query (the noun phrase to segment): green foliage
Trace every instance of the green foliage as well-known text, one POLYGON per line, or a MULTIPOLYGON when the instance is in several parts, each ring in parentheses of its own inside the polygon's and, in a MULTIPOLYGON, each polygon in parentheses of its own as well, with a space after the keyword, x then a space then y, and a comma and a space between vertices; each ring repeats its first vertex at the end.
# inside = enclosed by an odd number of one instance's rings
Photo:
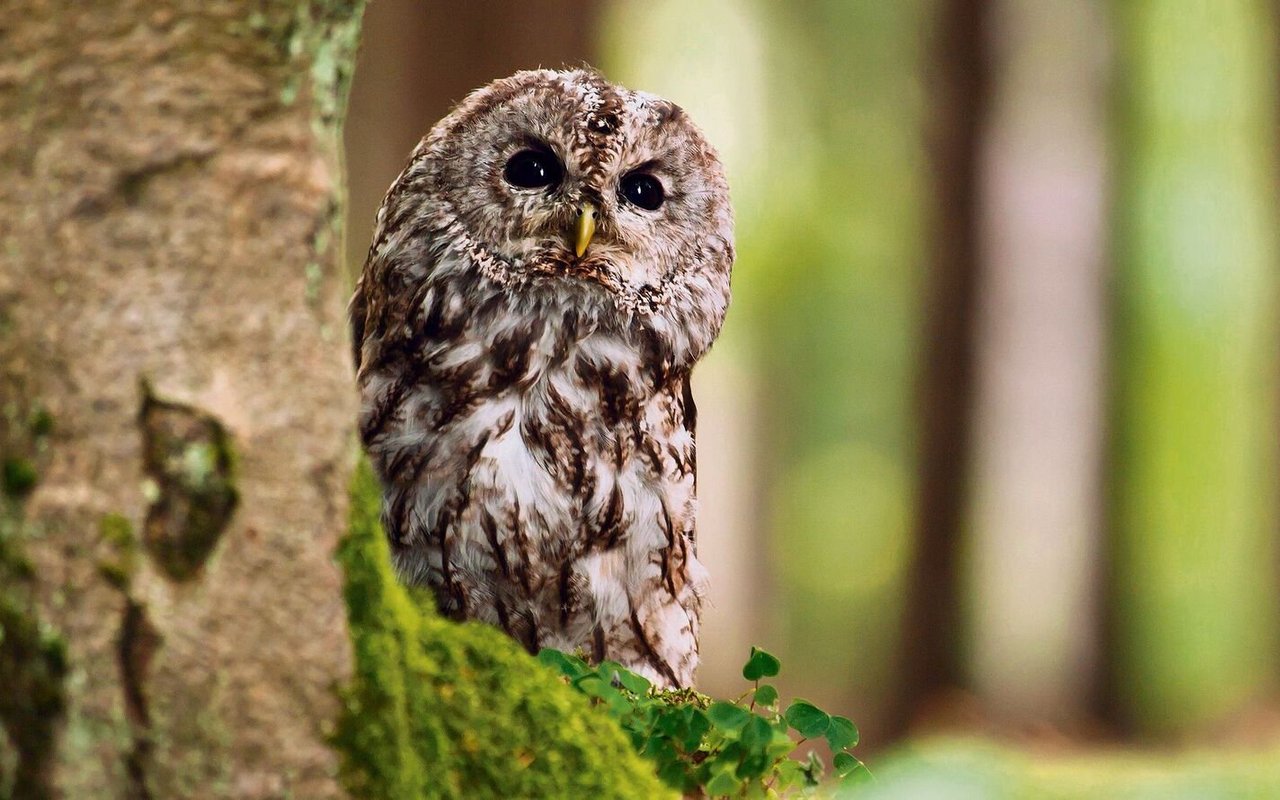
MULTIPOLYGON (((452 623, 437 616, 429 598, 408 591, 396 581, 379 518, 380 491, 369 464, 361 462, 353 482, 350 529, 337 554, 345 573, 345 597, 354 654, 354 676, 342 693, 344 710, 333 740, 342 757, 342 775, 350 794, 363 800, 435 798, 656 798, 669 796, 649 765, 632 750, 624 733, 605 716, 593 712, 582 697, 540 667, 516 643, 489 625, 452 623)), ((615 690, 600 680, 593 688, 603 696, 615 690)), ((637 691, 646 686, 637 675, 629 684, 637 691)))
POLYGON ((791 757, 802 742, 824 739, 835 755, 833 761, 842 789, 859 785, 871 777, 864 764, 847 751, 858 743, 858 730, 848 718, 831 715, 799 698, 783 709, 774 686, 759 683, 760 678, 776 676, 781 668, 777 658, 754 647, 742 673, 755 684, 734 702, 716 701, 690 690, 663 690, 652 687, 648 680, 611 661, 590 667, 583 659, 554 650, 543 650, 538 658, 615 719, 629 735, 634 749, 655 763, 658 775, 673 789, 713 797, 763 798, 812 793, 820 783, 824 765, 812 751, 802 762, 791 757))

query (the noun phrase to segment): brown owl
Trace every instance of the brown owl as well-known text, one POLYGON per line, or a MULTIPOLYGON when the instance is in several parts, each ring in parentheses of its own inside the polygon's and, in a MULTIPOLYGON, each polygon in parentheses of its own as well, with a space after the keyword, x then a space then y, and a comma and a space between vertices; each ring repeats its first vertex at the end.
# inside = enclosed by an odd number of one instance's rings
POLYGON ((690 686, 697 662, 700 602, 708 578, 696 558, 694 409, 689 372, 718 336, 730 297, 734 223, 719 157, 678 105, 611 84, 592 71, 519 72, 470 94, 422 140, 381 204, 373 242, 351 308, 363 441, 384 485, 384 522, 402 580, 431 588, 444 615, 494 623, 533 651, 547 646, 615 660, 665 686, 690 686))

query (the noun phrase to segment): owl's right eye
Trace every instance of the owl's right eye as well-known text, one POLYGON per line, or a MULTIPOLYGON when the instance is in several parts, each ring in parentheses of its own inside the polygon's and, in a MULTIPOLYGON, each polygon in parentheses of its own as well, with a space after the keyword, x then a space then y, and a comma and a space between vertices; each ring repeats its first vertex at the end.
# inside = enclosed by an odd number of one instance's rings
POLYGON ((512 186, 529 189, 550 187, 558 184, 562 178, 563 170, 558 160, 551 153, 534 150, 522 150, 513 155, 507 163, 504 170, 504 178, 512 186))

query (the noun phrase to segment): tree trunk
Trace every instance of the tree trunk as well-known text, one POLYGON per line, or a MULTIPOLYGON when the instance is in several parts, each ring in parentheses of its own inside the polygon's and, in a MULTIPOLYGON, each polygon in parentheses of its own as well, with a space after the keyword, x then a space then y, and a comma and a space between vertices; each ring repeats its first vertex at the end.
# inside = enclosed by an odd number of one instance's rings
POLYGON ((6 4, 0 15, 0 233, 4 450, 7 558, 26 578, 3 586, 16 618, 39 618, 40 657, 4 638, 0 685, 34 681, 56 700, 42 710, 14 695, 1 707, 16 797, 336 796, 336 756, 324 743, 325 726, 339 711, 332 687, 347 675, 351 658, 333 549, 345 526, 354 404, 343 338, 347 287, 334 259, 341 183, 337 155, 339 118, 358 22, 358 3, 249 2, 245 0, 92 3, 27 1, 6 4), (36 746, 25 741, 35 718, 60 709, 60 726, 36 746))
POLYGON ((921 705, 961 685, 961 563, 965 493, 968 486, 973 361, 974 315, 979 267, 977 198, 979 142, 986 106, 987 86, 986 23, 988 4, 982 0, 943 0, 936 4, 930 88, 933 212, 923 325, 926 334, 920 371, 918 499, 914 561, 910 576, 902 631, 901 682, 893 723, 900 734, 921 705))
POLYGON ((1276 344, 1277 238, 1275 105, 1277 65, 1274 21, 1267 3, 1146 0, 1121 4, 1118 14, 1119 96, 1117 226, 1117 281, 1112 516, 1115 552, 1110 583, 1114 658, 1112 687, 1120 717, 1145 733, 1190 735, 1246 706, 1274 687, 1276 661, 1276 344))
POLYGON ((1106 20, 1101 3, 1044 4, 1036 0, 1002 0, 993 5, 989 39, 993 47, 993 104, 981 161, 983 270, 978 291, 973 493, 966 526, 970 536, 968 669, 971 683, 987 709, 1009 722, 1075 724, 1090 716, 1097 686, 1098 568, 1101 552, 1102 373, 1103 369, 1106 20))
POLYGON ((922 81, 927 53, 922 41, 937 5, 930 1, 807 2, 769 5, 769 103, 754 193, 735 200, 756 223, 744 222, 740 267, 735 278, 736 314, 745 315, 755 334, 768 416, 778 422, 757 434, 766 447, 772 548, 765 555, 776 590, 771 605, 785 689, 855 714, 868 742, 885 742, 901 672, 897 650, 911 558, 917 496, 916 415, 912 402, 921 351, 923 233, 928 224, 926 145, 921 134, 928 110, 922 81))

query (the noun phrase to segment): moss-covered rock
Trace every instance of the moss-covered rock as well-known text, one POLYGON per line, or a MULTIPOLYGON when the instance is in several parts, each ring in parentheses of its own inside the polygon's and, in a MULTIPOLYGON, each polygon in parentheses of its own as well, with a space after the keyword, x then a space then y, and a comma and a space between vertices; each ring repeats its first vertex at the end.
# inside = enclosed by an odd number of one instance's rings
POLYGON ((457 624, 438 617, 429 598, 400 586, 392 570, 389 550, 379 521, 380 489, 369 465, 362 461, 353 481, 350 531, 338 551, 346 577, 345 596, 355 661, 354 680, 343 692, 345 710, 334 740, 343 757, 343 778, 355 798, 407 800, 421 798, 657 798, 671 795, 610 719, 592 710, 587 701, 496 629, 478 624, 457 624))

